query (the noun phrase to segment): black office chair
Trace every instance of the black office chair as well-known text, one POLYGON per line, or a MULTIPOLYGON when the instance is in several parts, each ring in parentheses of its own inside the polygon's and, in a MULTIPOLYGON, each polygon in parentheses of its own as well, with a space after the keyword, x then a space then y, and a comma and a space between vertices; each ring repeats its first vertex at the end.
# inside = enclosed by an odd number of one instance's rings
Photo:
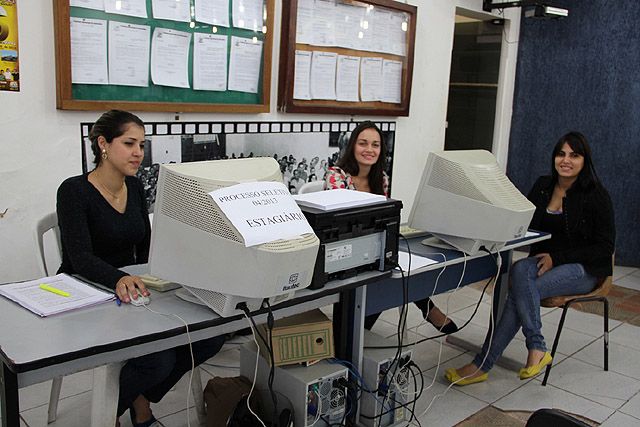
POLYGON ((546 427, 550 426, 557 427, 590 427, 589 425, 570 415, 555 409, 548 409, 540 409, 534 412, 529 418, 526 424, 526 427, 546 427))

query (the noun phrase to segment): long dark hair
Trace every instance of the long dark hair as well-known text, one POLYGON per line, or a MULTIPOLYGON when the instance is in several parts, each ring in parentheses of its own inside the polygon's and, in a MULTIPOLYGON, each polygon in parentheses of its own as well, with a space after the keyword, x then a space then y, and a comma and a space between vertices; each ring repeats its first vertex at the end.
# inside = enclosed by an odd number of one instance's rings
POLYGON ((380 137, 380 153, 377 161, 371 168, 368 175, 368 181, 371 193, 384 195, 383 180, 384 172, 386 168, 386 157, 387 153, 386 146, 381 130, 371 121, 364 121, 357 126, 352 132, 349 141, 342 157, 337 162, 337 166, 353 176, 357 176, 359 172, 359 166, 355 157, 354 152, 356 142, 361 132, 367 129, 375 129, 380 137))
POLYGON ((91 142, 91 148, 94 155, 94 163, 98 166, 102 160, 101 155, 101 151, 98 142, 98 137, 103 136, 108 143, 112 143, 113 139, 123 135, 128 124, 133 123, 144 128, 144 124, 140 118, 130 112, 119 110, 111 110, 102 114, 98 120, 93 124, 89 133, 89 138, 91 142))
POLYGON ((573 131, 562 136, 556 144, 553 150, 551 160, 551 172, 554 186, 558 181, 558 173, 555 167, 555 158, 562 149, 565 143, 569 145, 573 151, 581 155, 584 159, 584 164, 574 184, 585 189, 599 184, 599 180, 594 167, 592 159, 591 149, 585 137, 581 132, 573 131))

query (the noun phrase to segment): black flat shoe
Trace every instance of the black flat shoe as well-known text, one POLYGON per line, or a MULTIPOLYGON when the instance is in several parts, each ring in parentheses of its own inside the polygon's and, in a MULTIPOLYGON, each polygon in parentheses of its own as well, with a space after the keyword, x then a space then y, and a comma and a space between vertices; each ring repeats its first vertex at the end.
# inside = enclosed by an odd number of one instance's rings
POLYGON ((436 308, 434 303, 428 298, 415 302, 415 303, 421 311, 424 319, 431 324, 434 328, 443 333, 448 335, 457 332, 459 329, 453 320, 447 317, 444 325, 438 326, 428 318, 428 314, 432 309, 436 308))
POLYGON ((433 322, 427 318, 426 317, 427 322, 428 322, 435 328, 439 331, 447 335, 455 333, 460 329, 458 327, 452 319, 448 318, 448 322, 446 322, 443 326, 439 327, 433 322))
POLYGON ((152 415, 150 419, 146 421, 141 423, 137 423, 136 420, 136 415, 132 405, 131 407, 129 407, 130 416, 132 424, 135 427, 152 427, 161 426, 161 424, 157 421, 153 415, 152 415))

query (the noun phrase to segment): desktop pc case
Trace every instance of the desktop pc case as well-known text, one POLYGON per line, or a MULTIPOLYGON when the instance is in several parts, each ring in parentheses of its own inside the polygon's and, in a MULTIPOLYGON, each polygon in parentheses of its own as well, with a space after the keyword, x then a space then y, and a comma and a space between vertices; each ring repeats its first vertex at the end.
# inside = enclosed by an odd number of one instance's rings
POLYGON ((397 348, 373 349, 366 348, 366 346, 388 346, 393 347, 397 345, 397 340, 385 338, 369 331, 364 331, 364 351, 362 369, 362 375, 365 385, 376 392, 372 393, 363 393, 360 402, 360 424, 369 427, 380 427, 405 426, 410 417, 409 411, 402 405, 413 399, 412 389, 410 389, 410 382, 411 378, 409 370, 405 365, 412 359, 412 351, 408 349, 403 350, 398 360, 393 363, 397 348), (391 409, 389 413, 377 418, 373 418, 391 409), (394 381, 390 381, 390 376, 395 370, 394 381), (385 410, 380 410, 384 400, 385 410), (385 377, 386 371, 390 372, 385 377), (384 384, 380 383, 384 378, 384 384))
POLYGON ((330 280, 351 277, 363 271, 372 270, 386 271, 395 267, 398 261, 398 247, 401 201, 389 199, 387 201, 363 206, 327 211, 310 207, 299 206, 320 241, 319 248, 310 289, 320 289, 330 280))
MULTIPOLYGON (((273 388, 275 392, 284 396, 290 401, 293 410, 295 427, 328 427, 332 425, 342 425, 346 418, 347 402, 347 391, 344 385, 348 380, 348 369, 338 364, 332 364, 324 359, 310 366, 298 365, 283 366, 275 368, 273 388)), ((248 379, 253 379, 256 360, 256 343, 250 342, 240 347, 240 374, 248 379)), ((258 359, 258 371, 255 385, 256 389, 264 390, 268 389, 269 363, 261 355, 258 359)))

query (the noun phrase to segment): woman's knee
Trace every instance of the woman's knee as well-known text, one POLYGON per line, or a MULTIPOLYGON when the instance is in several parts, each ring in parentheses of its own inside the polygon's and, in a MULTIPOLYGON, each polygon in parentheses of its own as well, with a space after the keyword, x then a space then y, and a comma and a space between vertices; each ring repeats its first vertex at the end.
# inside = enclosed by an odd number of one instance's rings
POLYGON ((171 349, 144 356, 145 370, 156 379, 160 381, 165 378, 171 373, 176 363, 176 355, 174 350, 171 349))
POLYGON ((516 262, 511 266, 510 275, 510 286, 511 290, 517 291, 527 286, 530 279, 537 277, 537 259, 532 257, 527 257, 516 262))

